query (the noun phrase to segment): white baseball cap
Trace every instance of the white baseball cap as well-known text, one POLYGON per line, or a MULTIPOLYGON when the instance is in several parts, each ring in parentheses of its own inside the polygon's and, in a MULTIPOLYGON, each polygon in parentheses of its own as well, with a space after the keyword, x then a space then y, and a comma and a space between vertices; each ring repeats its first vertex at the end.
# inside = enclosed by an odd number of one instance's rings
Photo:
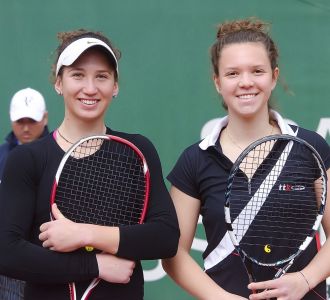
POLYGON ((115 62, 115 66, 117 74, 118 75, 119 74, 118 69, 118 62, 116 57, 113 51, 106 43, 99 39, 90 37, 85 37, 77 40, 68 45, 63 51, 59 57, 57 62, 56 71, 56 76, 57 76, 62 66, 69 66, 75 62, 82 53, 91 47, 98 46, 100 46, 106 49, 115 62))
POLYGON ((25 88, 15 93, 11 100, 10 107, 10 118, 12 122, 16 121, 23 118, 30 118, 38 122, 41 121, 46 111, 46 107, 44 99, 41 93, 31 88, 25 88))

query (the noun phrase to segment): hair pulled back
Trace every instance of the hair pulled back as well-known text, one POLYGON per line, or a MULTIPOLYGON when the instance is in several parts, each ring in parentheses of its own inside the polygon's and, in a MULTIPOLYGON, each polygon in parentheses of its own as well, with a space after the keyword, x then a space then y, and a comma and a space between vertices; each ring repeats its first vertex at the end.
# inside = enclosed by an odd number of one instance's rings
POLYGON ((210 50, 211 56, 211 60, 214 74, 217 76, 219 75, 219 60, 221 56, 222 49, 227 45, 231 44, 236 43, 259 42, 263 44, 267 52, 271 65, 273 71, 278 65, 278 51, 276 46, 274 42, 268 33, 270 25, 256 18, 249 18, 247 19, 228 21, 223 23, 219 25, 215 41, 210 50))

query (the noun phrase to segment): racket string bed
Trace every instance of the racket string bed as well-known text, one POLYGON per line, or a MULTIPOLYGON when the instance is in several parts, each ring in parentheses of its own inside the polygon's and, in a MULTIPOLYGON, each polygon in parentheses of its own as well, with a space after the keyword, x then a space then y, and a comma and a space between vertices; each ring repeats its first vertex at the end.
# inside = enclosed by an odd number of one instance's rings
MULTIPOLYGON (((257 141, 244 150, 233 166, 228 181, 226 196, 225 213, 229 236, 244 262, 251 261, 257 265, 270 267, 281 266, 280 270, 275 276, 282 276, 290 268, 294 258, 307 248, 320 224, 325 206, 326 194, 326 172, 321 159, 314 148, 299 138, 285 135, 276 135, 267 137, 257 141)), ((248 278, 253 278, 250 273, 248 278)))
POLYGON ((133 150, 118 143, 103 142, 101 145, 93 146, 90 148, 86 146, 80 147, 68 159, 65 168, 63 168, 58 187, 56 201, 61 207, 65 215, 70 219, 76 222, 82 222, 103 225, 128 225, 139 222, 131 218, 135 215, 139 218, 143 207, 145 192, 145 184, 143 170, 143 166, 140 160, 134 157, 133 150), (116 147, 110 150, 116 153, 111 153, 108 147, 116 147), (75 207, 72 213, 70 207, 75 207), (143 180, 139 181, 140 176, 143 180), (75 170, 74 175, 72 170, 75 170))

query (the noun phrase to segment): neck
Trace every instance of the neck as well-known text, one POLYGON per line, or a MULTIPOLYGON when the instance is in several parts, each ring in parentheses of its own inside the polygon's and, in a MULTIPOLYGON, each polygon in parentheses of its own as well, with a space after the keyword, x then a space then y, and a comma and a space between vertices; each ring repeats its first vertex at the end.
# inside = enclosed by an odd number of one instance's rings
POLYGON ((277 125, 275 121, 269 121, 268 118, 266 122, 265 119, 262 123, 259 119, 257 123, 250 122, 244 123, 240 123, 235 120, 234 122, 229 122, 227 126, 223 131, 220 138, 220 142, 229 145, 235 149, 240 152, 253 142, 263 137, 271 135, 280 133, 277 125))
POLYGON ((88 125, 84 124, 77 125, 77 124, 73 125, 66 123, 68 122, 63 121, 61 125, 58 128, 59 134, 62 138, 64 140, 69 143, 74 143, 78 141, 80 139, 87 136, 94 135, 102 135, 106 133, 106 127, 104 124, 100 124, 96 126, 92 126, 92 124, 88 125))
POLYGON ((271 131, 273 135, 275 132, 276 121, 270 121, 268 114, 263 117, 245 119, 239 118, 235 118, 229 114, 228 119, 228 124, 225 131, 229 132, 230 136, 241 142, 242 144, 249 143, 258 139, 271 133, 271 131))

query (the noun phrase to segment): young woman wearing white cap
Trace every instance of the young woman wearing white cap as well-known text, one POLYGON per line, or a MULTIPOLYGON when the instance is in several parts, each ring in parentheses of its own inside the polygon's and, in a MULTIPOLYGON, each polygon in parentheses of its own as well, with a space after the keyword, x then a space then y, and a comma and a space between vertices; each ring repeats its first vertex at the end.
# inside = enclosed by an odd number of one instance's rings
POLYGON ((143 274, 140 260, 170 257, 176 253, 179 233, 175 210, 163 181, 160 162, 156 151, 150 141, 141 135, 118 132, 106 127, 104 120, 105 113, 113 97, 118 95, 118 61, 120 54, 102 33, 80 30, 72 32, 60 33, 59 38, 62 44, 58 47, 56 62, 54 68, 54 83, 57 93, 64 98, 65 112, 64 119, 55 132, 44 139, 14 152, 9 158, 0 194, 1 199, 0 216, 0 271, 10 276, 26 280, 25 299, 71 299, 67 282, 75 282, 78 291, 84 288, 96 276, 104 280, 92 292, 91 299, 143 299, 143 274), (73 251, 81 247, 82 236, 88 234, 80 225, 65 219, 59 210, 54 206, 52 212, 57 221, 49 223, 49 200, 54 177, 61 158, 73 143, 86 136, 105 133, 119 136, 139 145, 149 165, 152 182, 146 223, 138 226, 138 232, 133 225, 125 228, 99 226, 99 231, 91 233, 93 237, 97 236, 99 249, 105 252, 99 254, 73 251), (76 232, 72 235, 67 233, 76 232))

